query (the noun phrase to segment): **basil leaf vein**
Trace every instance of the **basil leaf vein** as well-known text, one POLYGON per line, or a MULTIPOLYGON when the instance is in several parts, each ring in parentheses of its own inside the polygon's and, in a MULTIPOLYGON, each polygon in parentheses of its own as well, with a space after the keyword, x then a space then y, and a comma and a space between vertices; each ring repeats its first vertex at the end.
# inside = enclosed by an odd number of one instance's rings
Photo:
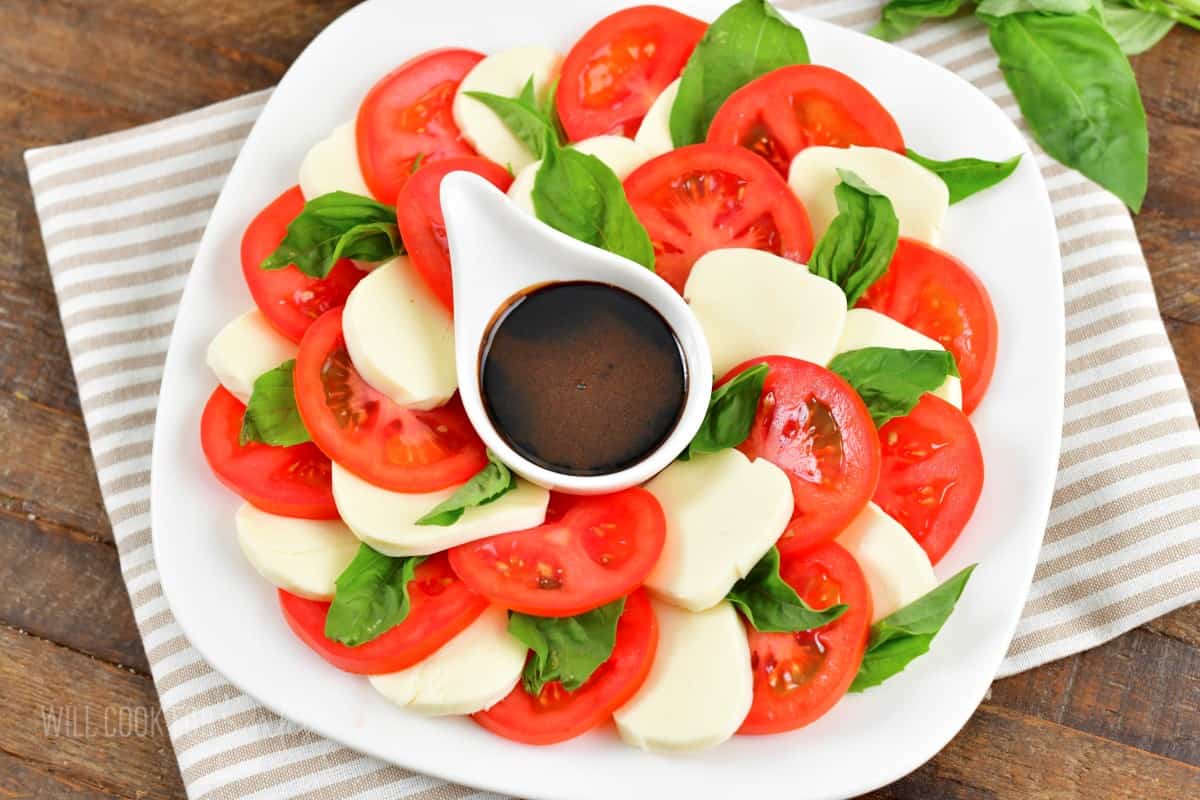
POLYGON ((416 521, 417 525, 451 526, 460 519, 468 508, 482 506, 495 501, 516 487, 516 479, 509 468, 498 459, 489 448, 488 453, 489 463, 455 491, 449 498, 435 506, 432 510, 416 521))
POLYGON ((416 568, 425 560, 425 556, 403 557, 388 557, 362 543, 354 559, 337 579, 335 595, 327 613, 325 628, 325 637, 351 647, 357 647, 377 638, 406 619, 410 610, 409 583, 413 580, 416 568))
POLYGON ((679 456, 680 460, 689 460, 693 455, 714 453, 740 445, 750 433, 769 368, 767 364, 761 363, 747 368, 712 393, 706 414, 699 429, 685 451, 679 456))
POLYGON ((885 273, 898 244, 899 222, 890 200, 865 183, 858 175, 848 170, 838 169, 841 181, 834 191, 839 211, 814 249, 809 266, 814 274, 837 283, 847 295, 847 306, 852 307, 873 283, 885 273))
POLYGON ((907 153, 908 158, 938 175, 947 186, 949 193, 949 204, 954 204, 1003 181, 1017 168, 1021 158, 1021 153, 1004 161, 992 161, 975 158, 960 158, 943 161, 927 158, 908 148, 907 153))
POLYGON ((244 446, 251 442, 260 442, 270 445, 287 447, 311 441, 311 437, 299 414, 295 397, 293 382, 295 359, 283 362, 280 366, 261 374, 254 382, 252 394, 247 404, 238 443, 244 446))
POLYGON ((750 624, 759 632, 795 632, 811 630, 833 622, 849 609, 846 604, 838 604, 819 610, 811 608, 780 575, 780 555, 777 547, 772 547, 751 570, 747 575, 736 583, 727 595, 727 599, 740 610, 750 624))
POLYGON ((522 678, 523 686, 530 695, 537 697, 547 682, 560 681, 565 690, 573 691, 582 686, 601 664, 608 660, 615 645, 617 625, 624 608, 625 598, 620 599, 576 616, 555 618, 539 617, 516 612, 510 614, 508 632, 530 648, 534 655, 527 661, 522 678))
POLYGON ((282 269, 292 265, 305 274, 317 278, 325 278, 340 257, 372 262, 383 261, 405 252, 396 221, 395 208, 369 198, 337 190, 307 201, 301 213, 288 225, 286 234, 280 245, 260 263, 260 268, 268 270, 282 269))
POLYGON ((960 377, 953 355, 946 350, 909 350, 880 347, 869 347, 838 354, 829 364, 829 369, 844 378, 856 391, 866 404, 877 427, 881 427, 893 418, 905 416, 910 413, 925 393, 936 391, 949 376, 960 377))

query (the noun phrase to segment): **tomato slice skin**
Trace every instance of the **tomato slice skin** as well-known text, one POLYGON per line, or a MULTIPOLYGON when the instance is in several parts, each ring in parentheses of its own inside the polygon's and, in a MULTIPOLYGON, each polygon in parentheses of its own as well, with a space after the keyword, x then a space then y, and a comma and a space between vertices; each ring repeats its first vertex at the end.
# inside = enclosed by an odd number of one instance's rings
POLYGON ((368 187, 376 198, 387 203, 393 202, 410 175, 418 156, 424 165, 445 158, 475 155, 474 151, 462 137, 453 119, 451 106, 459 84, 469 71, 484 58, 483 54, 468 49, 447 49, 429 51, 406 62, 381 79, 367 94, 359 108, 356 124, 356 135, 360 165, 368 187))
POLYGON ((846 148, 854 145, 884 148, 903 154, 906 146, 899 128, 892 116, 867 89, 843 73, 825 66, 806 64, 780 68, 757 78, 731 94, 712 119, 706 142, 743 146, 765 158, 786 178, 795 154, 807 147, 821 145, 846 148))
POLYGON ((366 274, 347 259, 338 260, 324 279, 309 277, 293 266, 275 270, 263 270, 258 266, 282 243, 288 225, 303 209, 305 199, 298 186, 293 186, 267 205, 252 221, 245 231, 241 244, 241 262, 246 283, 256 304, 274 328, 287 338, 298 343, 309 326, 320 316, 330 309, 344 304, 349 293, 366 274))
POLYGON ((983 489, 984 467, 982 451, 973 427, 964 413, 939 397, 927 393, 908 415, 888 421, 879 431, 882 450, 881 476, 873 499, 880 508, 903 525, 926 552, 935 566, 956 541, 972 515, 983 489))
POLYGON ((331 466, 328 458, 311 442, 289 447, 277 447, 255 442, 242 446, 238 441, 246 406, 220 385, 207 401, 201 417, 201 444, 208 463, 218 479, 245 500, 263 511, 282 516, 322 520, 339 519, 331 488, 331 466))
POLYGON ((539 696, 530 696, 520 683, 500 702, 488 710, 474 714, 472 718, 485 729, 510 740, 532 745, 550 745, 574 738, 602 724, 641 687, 652 666, 658 639, 658 626, 648 595, 643 588, 628 596, 617 626, 616 640, 611 656, 575 692, 566 692, 558 682, 548 683, 539 696))
POLYGON ((512 175, 503 167, 481 157, 459 157, 441 160, 427 166, 423 164, 405 184, 396 202, 399 229, 413 265, 439 300, 448 310, 453 311, 452 279, 449 252, 439 194, 442 178, 453 171, 467 171, 483 177, 502 191, 507 191, 513 180, 512 175))
POLYGON ((655 248, 655 271, 681 293, 696 259, 714 249, 737 247, 760 249, 803 263, 812 255, 813 239, 807 212, 780 175, 764 159, 736 145, 698 144, 680 148, 646 162, 627 177, 623 185, 635 214, 646 228, 655 248))
POLYGON ((632 138, 653 101, 681 72, 696 45, 707 29, 707 23, 661 6, 644 5, 622 10, 600 20, 579 39, 564 59, 555 101, 563 127, 571 142, 609 133, 632 138))
POLYGON ((751 459, 762 457, 779 467, 790 477, 796 508, 795 515, 778 544, 781 554, 798 551, 832 539, 846 527, 870 500, 878 481, 880 466, 879 438, 868 409, 853 388, 839 376, 818 365, 783 355, 752 359, 731 369, 716 385, 720 386, 751 365, 766 363, 769 369, 751 432, 739 449, 751 459))
POLYGON ((841 617, 816 630, 797 633, 763 633, 747 628, 754 680, 753 699, 750 710, 738 733, 753 735, 778 733, 802 727, 821 717, 835 705, 848 690, 857 673, 868 643, 872 613, 872 599, 862 571, 850 553, 832 541, 814 548, 782 556, 780 576, 814 608, 825 608, 837 603, 846 603, 849 607, 841 617))
POLYGON ((488 607, 487 601, 470 591, 451 571, 444 554, 435 554, 419 564, 409 585, 410 613, 404 621, 373 640, 357 647, 350 647, 324 637, 325 622, 330 603, 305 599, 278 589, 278 596, 285 620, 297 636, 319 655, 338 669, 355 674, 385 674, 402 670, 419 662, 434 652, 468 626, 488 607))
POLYGON ((329 458, 370 483, 392 491, 414 493, 429 492, 463 483, 487 464, 486 450, 468 420, 457 395, 448 404, 425 412, 404 408, 365 383, 351 362, 342 333, 342 308, 337 308, 322 316, 306 333, 297 356, 294 381, 298 410, 315 443, 329 458))
POLYGON ((998 324, 990 296, 981 281, 964 263, 945 252, 919 241, 902 237, 887 271, 863 296, 856 305, 878 311, 937 341, 954 355, 962 379, 963 411, 968 414, 978 407, 990 383, 995 366, 999 339, 998 324))
POLYGON ((467 585, 496 604, 515 611, 546 617, 573 616, 628 595, 640 586, 657 561, 665 541, 666 521, 659 502, 645 489, 632 488, 614 494, 578 498, 557 521, 522 531, 501 534, 455 547, 449 551, 451 566, 467 585))

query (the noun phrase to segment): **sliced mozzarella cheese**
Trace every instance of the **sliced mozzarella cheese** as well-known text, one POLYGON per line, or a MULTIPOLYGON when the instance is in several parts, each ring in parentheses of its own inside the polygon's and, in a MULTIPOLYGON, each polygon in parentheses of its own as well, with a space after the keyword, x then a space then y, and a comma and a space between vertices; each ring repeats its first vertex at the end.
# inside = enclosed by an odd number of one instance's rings
POLYGON ((824 365, 833 355, 846 315, 846 296, 837 284, 809 273, 805 266, 764 251, 749 249, 723 249, 707 253, 696 262, 687 281, 683 294, 704 330, 712 355, 714 375, 720 376, 747 359, 766 354, 786 355, 824 365))
POLYGON ((313 600, 329 601, 333 598, 336 580, 353 559, 361 543, 341 521, 310 520, 279 516, 262 511, 247 503, 239 508, 235 520, 238 542, 248 561, 263 577, 277 587, 293 594, 313 600))
MULTIPOLYGON (((631 139, 613 135, 605 135, 590 138, 571 145, 574 149, 597 158, 613 170, 619 180, 623 181, 625 177, 650 157, 645 149, 631 139)), ((508 195, 517 206, 531 215, 535 213, 532 198, 533 185, 542 162, 538 160, 531 163, 520 171, 509 188, 508 195)))
POLYGON ((206 363, 226 389, 244 403, 249 401, 255 380, 264 373, 297 356, 297 345, 275 330, 259 310, 255 309, 245 313, 226 324, 209 345, 206 356, 206 363))
POLYGON ((478 63, 462 80, 452 106, 453 117, 464 138, 482 155, 499 164, 509 166, 514 172, 519 171, 536 158, 491 109, 477 99, 468 96, 467 92, 485 92, 506 97, 516 97, 532 75, 534 81, 535 95, 539 104, 544 102, 548 90, 558 73, 561 57, 553 50, 542 47, 518 47, 489 56, 478 63))
POLYGON ((761 458, 752 462, 738 450, 731 449, 674 463, 645 485, 663 507, 667 525, 665 545, 658 561, 645 583, 654 593, 679 606, 695 611, 712 607, 721 601, 739 578, 744 577, 781 536, 794 510, 794 501, 788 477, 777 467, 761 458))
POLYGON ((520 679, 528 648, 507 631, 508 616, 506 610, 498 606, 490 606, 469 626, 426 659, 400 672, 368 676, 372 686, 391 702, 423 714, 432 716, 475 713, 489 708, 507 695, 520 679))
POLYGON ((635 141, 642 146, 654 157, 664 154, 674 149, 674 144, 670 129, 670 117, 672 108, 679 91, 680 79, 676 79, 663 90, 650 107, 635 136, 635 141))
MULTIPOLYGON (((870 309, 856 308, 847 313, 841 337, 837 345, 834 355, 853 350, 871 347, 881 347, 910 350, 945 350, 943 346, 935 340, 920 333, 887 316, 870 309)), ((961 379, 951 375, 932 393, 960 409, 962 404, 961 379)))
POLYGON ((923 549, 901 525, 871 502, 837 538, 837 542, 852 554, 863 571, 872 597, 874 622, 909 604, 937 586, 937 581, 928 557, 923 549))
POLYGON ((519 479, 515 488, 493 502, 467 509, 456 523, 447 526, 417 525, 416 521, 451 496, 458 486, 428 493, 409 494, 389 491, 368 483, 335 463, 332 469, 333 494, 340 515, 357 537, 379 552, 392 556, 428 555, 489 536, 538 526, 544 521, 549 498, 548 490, 519 479))
POLYGON ((405 256, 400 256, 381 265, 357 284, 348 297, 343 314, 343 330, 348 352, 355 367, 367 383, 399 404, 416 409, 429 409, 445 404, 457 389, 452 316, 436 298, 405 256))
POLYGON ((654 662, 647 678, 633 698, 613 713, 621 738, 628 743, 646 750, 671 752, 700 750, 723 742, 736 732, 751 707, 753 692, 753 681, 747 637, 736 612, 727 601, 701 612, 685 611, 657 601, 654 606, 660 632, 654 662))
POLYGON ((300 167, 299 184, 304 197, 309 200, 334 191, 342 191, 369 197, 371 193, 365 182, 358 157, 355 120, 336 127, 329 136, 311 148, 300 167))
POLYGON ((935 244, 939 241, 941 226, 949 205, 948 189, 940 177, 902 155, 885 149, 868 147, 841 148, 818 146, 801 150, 793 160, 789 174, 789 184, 807 210, 815 240, 819 240, 838 212, 834 191, 840 180, 837 169, 852 170, 870 186, 890 199, 898 218, 900 235, 935 244))

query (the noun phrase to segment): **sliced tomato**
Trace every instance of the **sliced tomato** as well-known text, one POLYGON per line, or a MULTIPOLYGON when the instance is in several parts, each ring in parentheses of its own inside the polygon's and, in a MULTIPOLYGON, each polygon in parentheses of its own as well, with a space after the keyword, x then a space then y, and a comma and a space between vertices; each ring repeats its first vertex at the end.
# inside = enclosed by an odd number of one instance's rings
POLYGON ((998 343, 998 324, 988 291, 967 266, 949 254, 916 240, 901 238, 888 270, 860 299, 858 306, 874 309, 939 342, 954 355, 962 378, 963 409, 968 415, 976 408, 986 392, 995 367, 998 343))
POLYGON ((655 248, 655 271, 681 293, 695 261, 710 250, 739 247, 765 250, 799 262, 806 262, 813 248, 812 231, 806 211, 784 181, 766 161, 743 148, 729 145, 699 144, 673 150, 642 165, 625 179, 624 186, 633 210, 647 230, 655 248))
POLYGON ((572 142, 607 133, 632 138, 654 100, 679 75, 696 45, 707 29, 707 23, 664 7, 647 5, 621 10, 601 20, 585 33, 564 59, 555 102, 565 131, 572 142))
POLYGON ((400 192, 396 205, 399 229, 412 263, 430 288, 447 309, 453 311, 451 267, 444 220, 440 203, 440 186, 443 177, 450 172, 467 171, 481 176, 503 191, 507 191, 513 180, 512 175, 503 167, 481 157, 452 158, 421 166, 400 192))
POLYGON ((753 699, 750 711, 739 730, 740 734, 768 734, 792 730, 809 724, 829 711, 848 690, 857 673, 868 643, 872 613, 872 599, 863 573, 851 554, 835 543, 827 542, 815 548, 783 556, 780 570, 782 578, 813 608, 823 609, 839 603, 848 605, 847 611, 834 621, 815 630, 793 633, 760 633, 749 627, 748 632, 753 678, 753 699))
POLYGON ((352 648, 325 637, 325 623, 330 603, 310 600, 279 590, 278 595, 285 619, 296 635, 325 660, 343 671, 359 674, 385 674, 402 670, 419 662, 434 652, 473 622, 488 606, 488 602, 468 589, 453 573, 444 554, 432 555, 416 568, 413 580, 409 583, 410 611, 404 621, 370 642, 352 648))
POLYGON ((342 308, 328 312, 313 325, 302 340, 293 374, 298 410, 316 445, 332 460, 372 484, 392 491, 413 493, 430 492, 464 482, 488 463, 485 449, 468 420, 457 396, 444 406, 427 411, 408 410, 368 385, 353 366, 342 333, 342 308))
POLYGON ((741 145, 763 157, 786 177, 795 154, 808 147, 821 145, 846 148, 854 145, 884 148, 903 154, 905 150, 904 140, 894 119, 867 89, 843 73, 828 67, 806 64, 780 68, 755 79, 731 94, 713 118, 707 137, 708 143, 741 145))
POLYGON ((648 675, 656 651, 658 636, 657 622, 647 594, 643 588, 628 596, 617 626, 615 643, 611 656, 576 690, 567 692, 558 681, 548 683, 536 697, 529 694, 520 683, 500 702, 486 711, 473 715, 473 719, 483 727, 507 739, 531 745, 549 745, 574 738, 604 723, 614 711, 632 697, 648 675))
POLYGON ((937 564, 958 538, 973 513, 983 488, 984 468, 982 453, 975 431, 965 413, 940 398, 926 393, 909 415, 888 421, 879 431, 882 450, 882 466, 879 483, 873 498, 876 504, 905 527, 926 552, 933 564, 937 564))
POLYGON ((339 517, 332 495, 330 461, 314 444, 308 443, 287 447, 279 447, 253 442, 243 446, 238 442, 246 406, 223 387, 218 387, 210 397, 202 413, 201 426, 201 444, 208 463, 219 480, 248 502, 264 511, 282 516, 312 519, 335 519, 339 517))
POLYGON ((340 259, 324 279, 309 277, 294 266, 273 270, 262 270, 259 265, 283 242, 288 226, 303 209, 306 200, 296 185, 283 193, 258 214, 245 231, 241 245, 241 258, 244 276, 254 301, 274 328, 292 341, 299 342, 309 325, 326 311, 344 304, 349 293, 365 274, 347 259, 340 259))
POLYGON ((773 356, 751 360, 731 369, 718 386, 753 364, 766 363, 769 368, 751 433, 739 448, 750 458, 762 457, 780 467, 790 478, 795 502, 795 514, 778 545, 782 553, 800 550, 835 537, 865 507, 876 487, 880 469, 880 451, 877 433, 868 409, 853 388, 839 376, 816 364, 788 357, 773 356))
POLYGON ((615 494, 579 498, 557 520, 527 530, 497 535, 453 548, 449 559, 456 573, 476 592, 506 608, 534 615, 556 617, 576 615, 627 595, 639 587, 658 559, 665 540, 665 518, 659 502, 646 490, 634 487, 615 494))

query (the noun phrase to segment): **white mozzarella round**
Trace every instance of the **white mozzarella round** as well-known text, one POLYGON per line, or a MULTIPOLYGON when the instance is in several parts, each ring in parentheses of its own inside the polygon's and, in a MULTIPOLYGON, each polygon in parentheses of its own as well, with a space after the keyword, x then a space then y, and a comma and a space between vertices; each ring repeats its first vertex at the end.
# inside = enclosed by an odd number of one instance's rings
POLYGON ((424 660, 400 672, 368 676, 372 686, 392 703, 429 716, 474 713, 488 709, 506 696, 521 677, 528 648, 507 631, 508 616, 506 610, 498 606, 490 606, 468 627, 424 660))
POLYGON ((712 355, 714 375, 723 375, 731 368, 750 358, 765 355, 785 355, 824 365, 833 356, 846 316, 846 297, 841 288, 833 282, 811 274, 804 265, 760 250, 735 248, 711 251, 697 260, 689 276, 683 295, 703 327, 712 355))
POLYGON ((223 386, 243 403, 247 403, 253 391, 254 382, 264 373, 297 356, 297 345, 275 330, 258 309, 253 309, 227 323, 209 345, 205 361, 223 386))
POLYGON ((746 575, 781 536, 795 508, 789 479, 779 468, 762 458, 752 462, 737 449, 731 449, 674 463, 644 486, 658 499, 667 521, 664 549, 645 583, 650 590, 665 600, 692 611, 707 609, 722 601, 737 580, 746 575))
MULTIPOLYGON (((842 334, 833 355, 870 347, 882 347, 909 350, 946 350, 939 342, 920 333, 887 316, 870 309, 856 308, 847 312, 842 334)), ((958 408, 962 408, 961 378, 951 375, 932 393, 958 408)))
POLYGON ((676 79, 664 89, 651 105, 635 136, 635 141, 644 147, 653 158, 675 149, 670 129, 670 117, 672 108, 678 94, 681 79, 676 79))
POLYGON ((544 102, 549 88, 558 74, 561 58, 555 51, 544 47, 518 47, 489 56, 478 63, 462 80, 452 106, 453 117, 464 138, 483 156, 516 172, 522 169, 536 158, 493 111, 477 99, 468 96, 466 92, 485 92, 505 97, 516 97, 532 75, 534 82, 535 94, 539 104, 544 102))
POLYGON ((714 746, 730 738, 741 725, 751 706, 753 694, 753 680, 747 636, 733 606, 725 602, 701 612, 690 612, 657 601, 654 606, 660 632, 654 661, 648 677, 633 698, 613 713, 620 737, 628 743, 646 750, 666 752, 694 751, 714 746))
POLYGON ((940 231, 949 203, 948 188, 937 175, 902 155, 882 148, 862 147, 839 148, 816 145, 800 151, 793 160, 789 172, 789 184, 807 210, 815 239, 819 241, 838 212, 834 190, 841 181, 837 169, 852 170, 871 187, 891 200, 898 219, 900 235, 935 244, 940 240, 940 231))
POLYGON ((873 503, 869 504, 835 540, 853 555, 863 571, 872 597, 874 622, 909 604, 937 586, 937 580, 927 554, 906 530, 873 503))
POLYGON ((369 197, 371 193, 366 184, 358 158, 355 121, 351 120, 335 128, 329 136, 311 148, 300 167, 299 184, 304 197, 309 200, 331 192, 341 191, 369 197))
POLYGON ((381 553, 391 556, 427 555, 493 535, 535 527, 544 522, 550 492, 543 488, 518 478, 516 488, 492 502, 465 510, 459 520, 449 526, 417 525, 417 521, 453 494, 457 487, 426 493, 409 494, 390 491, 371 484, 335 463, 332 468, 332 485, 335 503, 345 523, 359 539, 381 553))
POLYGON ((399 404, 421 410, 434 408, 447 402, 457 389, 453 326, 451 315, 432 293, 406 256, 399 256, 377 267, 351 291, 343 311, 343 330, 348 352, 355 367, 367 383, 399 404))
MULTIPOLYGON (((597 158, 612 170, 621 181, 636 168, 649 159, 648 152, 632 140, 625 137, 610 135, 604 135, 586 139, 572 145, 574 149, 597 158)), ((508 195, 517 206, 531 215, 536 215, 532 198, 532 193, 537 172, 543 162, 539 160, 531 163, 520 171, 509 188, 508 195)))
POLYGON ((285 517, 267 513, 246 502, 238 509, 235 519, 238 544, 248 561, 270 583, 292 594, 313 600, 328 601, 334 597, 336 580, 353 559, 361 543, 340 520, 313 520, 285 517))

